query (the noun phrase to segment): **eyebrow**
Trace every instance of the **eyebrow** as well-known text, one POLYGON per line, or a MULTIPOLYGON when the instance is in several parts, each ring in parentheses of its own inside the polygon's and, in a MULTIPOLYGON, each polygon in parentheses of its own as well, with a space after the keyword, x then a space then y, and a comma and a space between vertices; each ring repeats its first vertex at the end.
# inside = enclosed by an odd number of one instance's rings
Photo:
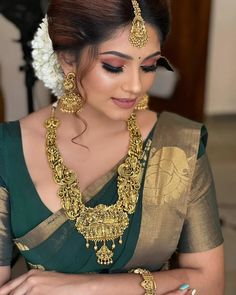
MULTIPOLYGON (((133 57, 123 53, 115 51, 107 51, 99 54, 102 55, 113 55, 129 60, 133 60, 133 57)), ((145 61, 151 58, 162 54, 160 53, 162 52, 158 51, 154 53, 145 58, 144 57, 144 61, 145 61)))

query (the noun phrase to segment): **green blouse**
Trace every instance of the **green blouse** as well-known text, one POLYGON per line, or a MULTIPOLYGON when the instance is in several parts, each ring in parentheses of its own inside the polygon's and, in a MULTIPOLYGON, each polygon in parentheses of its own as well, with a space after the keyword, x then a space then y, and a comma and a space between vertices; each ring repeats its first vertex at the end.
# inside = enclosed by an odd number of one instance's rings
MULTIPOLYGON (((114 256, 114 264, 107 266, 99 265, 96 260, 96 255, 91 246, 87 250, 84 239, 77 231, 73 222, 67 219, 62 209, 54 214, 44 205, 39 196, 27 169, 23 153, 20 126, 18 121, 0 124, 0 265, 9 265, 11 260, 12 242, 16 244, 30 267, 57 271, 65 273, 110 272, 121 272, 133 267, 145 267, 156 270, 161 269, 175 251, 190 252, 205 251, 220 245, 223 241, 220 228, 213 183, 205 152, 207 133, 204 126, 173 114, 165 112, 160 115, 157 123, 152 129, 144 143, 144 152, 142 161, 143 171, 142 184, 139 194, 139 199, 135 213, 130 216, 130 224, 123 236, 123 244, 115 247, 114 256)), ((116 170, 119 163, 111 171, 88 188, 84 195, 87 206, 93 207, 101 203, 108 205, 115 203, 117 199, 117 175, 116 170)))

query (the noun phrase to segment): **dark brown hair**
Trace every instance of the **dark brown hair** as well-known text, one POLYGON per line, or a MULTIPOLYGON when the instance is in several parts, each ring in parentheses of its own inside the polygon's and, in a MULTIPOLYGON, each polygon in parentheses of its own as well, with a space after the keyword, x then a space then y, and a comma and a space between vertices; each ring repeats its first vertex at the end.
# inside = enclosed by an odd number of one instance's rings
MULTIPOLYGON (((74 56, 77 64, 77 70, 80 66, 80 60, 81 54, 84 48, 88 48, 89 57, 84 65, 83 69, 80 68, 79 76, 80 82, 83 88, 82 82, 83 78, 96 58, 98 53, 98 47, 100 43, 105 41, 112 37, 118 29, 124 28, 130 24, 134 18, 134 9, 131 0, 51 0, 49 4, 48 13, 49 34, 52 41, 54 51, 58 52, 68 52, 74 56)), ((142 12, 142 16, 146 22, 154 27, 159 35, 160 40, 162 45, 168 34, 170 27, 170 23, 169 0, 138 0, 142 12)), ((87 130, 87 123, 77 114, 84 124, 86 128, 79 135, 72 139, 73 143, 77 144, 77 138, 87 130)))
MULTIPOLYGON (((96 56, 97 46, 102 42, 109 39, 120 28, 125 27, 131 23, 134 17, 134 10, 131 0, 51 0, 48 9, 49 33, 55 51, 69 51, 76 54, 77 60, 79 61, 80 54, 85 47, 90 47, 91 57, 96 56)), ((162 45, 165 40, 170 28, 169 0, 138 0, 142 13, 142 15, 145 21, 155 27, 159 35, 162 45)))

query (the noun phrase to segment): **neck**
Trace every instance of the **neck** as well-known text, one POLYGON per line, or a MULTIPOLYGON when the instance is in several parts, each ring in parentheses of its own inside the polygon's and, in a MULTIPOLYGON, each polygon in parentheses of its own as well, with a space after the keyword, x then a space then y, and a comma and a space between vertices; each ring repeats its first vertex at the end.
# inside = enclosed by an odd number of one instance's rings
POLYGON ((77 115, 73 114, 69 114, 63 113, 58 109, 56 111, 56 116, 61 120, 62 124, 61 128, 62 128, 72 135, 77 134, 75 135, 81 134, 81 140, 92 136, 96 133, 96 137, 100 135, 102 136, 124 131, 127 132, 127 125, 125 120, 115 120, 108 117, 104 114, 96 110, 89 106, 83 108, 82 112, 77 115), (85 129, 86 127, 86 132, 82 133, 85 129))

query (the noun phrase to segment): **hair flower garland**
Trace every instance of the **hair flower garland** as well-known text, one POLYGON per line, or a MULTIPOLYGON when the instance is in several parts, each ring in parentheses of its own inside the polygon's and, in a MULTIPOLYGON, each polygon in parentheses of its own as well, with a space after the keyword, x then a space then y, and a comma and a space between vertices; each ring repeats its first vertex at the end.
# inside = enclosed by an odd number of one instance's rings
POLYGON ((56 53, 53 50, 52 42, 49 36, 48 29, 48 20, 46 16, 42 21, 36 33, 32 42, 32 54, 33 60, 32 64, 35 71, 35 75, 42 81, 47 88, 51 89, 52 93, 56 95, 57 97, 61 97, 64 93, 63 83, 63 79, 64 75, 61 67, 58 61, 56 53))

